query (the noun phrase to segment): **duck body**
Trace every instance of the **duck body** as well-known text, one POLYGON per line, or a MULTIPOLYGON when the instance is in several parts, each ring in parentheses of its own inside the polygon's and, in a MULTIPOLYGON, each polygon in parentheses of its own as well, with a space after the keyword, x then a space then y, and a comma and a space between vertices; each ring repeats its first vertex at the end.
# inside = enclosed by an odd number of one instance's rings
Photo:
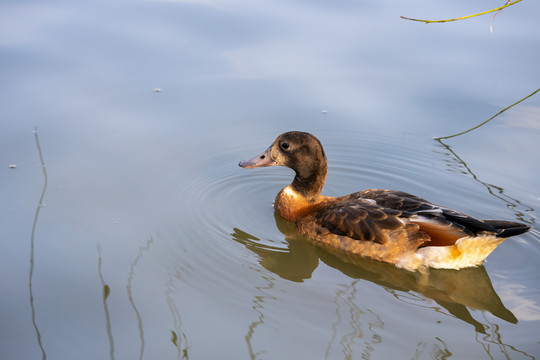
POLYGON ((376 189, 365 190, 341 197, 330 197, 321 195, 327 172, 327 161, 321 144, 317 138, 309 133, 293 131, 281 134, 266 151, 251 159, 239 163, 240 167, 249 168, 279 165, 292 168, 296 174, 293 182, 278 193, 274 203, 274 209, 282 218, 296 223, 298 230, 311 241, 333 252, 343 252, 387 262, 411 271, 427 267, 457 269, 479 265, 507 237, 521 234, 529 230, 528 226, 515 222, 492 220, 479 220, 460 212, 431 203, 419 197, 399 191, 376 189))

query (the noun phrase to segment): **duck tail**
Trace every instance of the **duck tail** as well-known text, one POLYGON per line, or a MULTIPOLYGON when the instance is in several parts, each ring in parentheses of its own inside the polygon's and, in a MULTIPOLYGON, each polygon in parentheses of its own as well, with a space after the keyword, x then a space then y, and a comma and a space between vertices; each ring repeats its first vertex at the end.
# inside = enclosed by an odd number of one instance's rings
POLYGON ((483 220, 483 223, 497 230, 496 237, 501 238, 505 238, 522 234, 528 231, 531 227, 522 223, 514 222, 499 220, 483 220))

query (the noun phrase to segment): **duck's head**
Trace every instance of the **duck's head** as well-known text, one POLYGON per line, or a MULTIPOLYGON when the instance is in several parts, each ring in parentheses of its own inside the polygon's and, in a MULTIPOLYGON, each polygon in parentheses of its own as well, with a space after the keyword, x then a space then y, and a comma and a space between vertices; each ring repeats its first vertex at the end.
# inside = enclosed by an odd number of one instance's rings
POLYGON ((296 175, 291 185, 294 190, 308 198, 320 194, 326 178, 327 168, 327 160, 322 145, 316 137, 306 132, 292 131, 281 134, 266 151, 251 159, 239 162, 239 166, 250 169, 252 168, 278 165, 288 167, 294 170, 296 175))

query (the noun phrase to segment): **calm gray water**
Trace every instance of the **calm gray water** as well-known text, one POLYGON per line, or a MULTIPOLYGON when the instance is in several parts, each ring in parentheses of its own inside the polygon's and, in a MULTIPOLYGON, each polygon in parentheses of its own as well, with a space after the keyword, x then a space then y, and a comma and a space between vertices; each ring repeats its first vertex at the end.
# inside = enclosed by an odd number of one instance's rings
POLYGON ((540 4, 526 0, 497 14, 490 33, 491 15, 453 23, 425 25, 399 19, 399 15, 435 19, 467 15, 502 5, 488 0, 472 2, 258 1, 232 0, 108 1, 5 1, 0 4, 0 285, 0 359, 540 359, 540 163, 540 92, 473 132, 441 143, 431 139, 469 129, 540 87, 540 4), (367 188, 400 189, 479 217, 522 221, 534 226, 530 233, 505 241, 482 267, 460 271, 432 271, 427 278, 372 261, 358 260, 351 265, 301 240, 291 224, 274 217, 272 202, 277 192, 292 180, 292 170, 282 168, 243 170, 236 164, 265 150, 278 134, 288 130, 310 131, 322 140, 330 165, 325 195, 342 195, 367 188))

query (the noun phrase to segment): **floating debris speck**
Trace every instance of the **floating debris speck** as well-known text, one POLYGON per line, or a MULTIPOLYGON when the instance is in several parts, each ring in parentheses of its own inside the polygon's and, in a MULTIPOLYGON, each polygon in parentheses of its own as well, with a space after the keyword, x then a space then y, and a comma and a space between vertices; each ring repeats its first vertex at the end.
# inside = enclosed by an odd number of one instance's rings
POLYGON ((326 110, 322 110, 322 112, 321 110, 322 114, 326 114, 329 112, 326 110))
POLYGON ((9 168, 14 169, 17 167, 15 164, 11 164, 10 163, 9 168))
POLYGON ((158 92, 158 93, 162 91, 163 90, 159 88, 155 88, 154 91, 154 92, 158 92))

